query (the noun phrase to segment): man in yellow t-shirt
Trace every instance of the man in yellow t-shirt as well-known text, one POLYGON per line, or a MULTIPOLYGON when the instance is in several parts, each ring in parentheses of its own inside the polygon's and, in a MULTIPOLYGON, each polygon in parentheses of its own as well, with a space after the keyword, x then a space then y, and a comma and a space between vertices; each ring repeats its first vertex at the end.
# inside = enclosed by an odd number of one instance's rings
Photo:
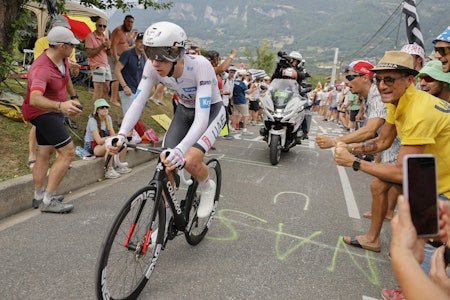
POLYGON ((450 198, 450 147, 450 104, 443 100, 415 88, 415 76, 418 72, 413 69, 412 58, 407 53, 399 51, 388 51, 373 70, 377 74, 375 78, 383 102, 387 104, 387 110, 386 123, 381 132, 379 137, 360 144, 348 145, 342 143, 336 147, 335 159, 337 164, 360 170, 384 180, 401 184, 403 179, 402 169, 403 157, 407 154, 418 154, 425 153, 432 154, 436 157, 438 177, 438 193, 450 198), (401 143, 397 164, 387 165, 376 164, 363 161, 358 162, 352 154, 361 153, 376 153, 388 148, 398 133, 401 143))
MULTIPOLYGON (((335 152, 335 160, 338 165, 352 167, 355 171, 360 170, 376 177, 383 181, 393 183, 398 192, 402 194, 403 166, 403 157, 408 154, 433 154, 436 158, 438 178, 438 192, 442 199, 450 199, 450 152, 450 104, 443 100, 415 88, 415 76, 419 72, 414 69, 412 56, 402 51, 387 51, 376 67, 370 70, 377 73, 375 77, 382 101, 387 104, 387 112, 385 125, 377 138, 361 143, 348 145, 342 142, 338 143, 335 152), (401 145, 397 162, 393 164, 378 164, 360 160, 352 154, 365 153, 375 153, 380 152, 390 147, 397 134, 400 139, 401 145)), ((344 242, 352 246, 372 250, 373 245, 368 244, 363 235, 352 237, 345 237, 344 242)), ((388 201, 374 204, 382 207, 385 215, 388 201)))

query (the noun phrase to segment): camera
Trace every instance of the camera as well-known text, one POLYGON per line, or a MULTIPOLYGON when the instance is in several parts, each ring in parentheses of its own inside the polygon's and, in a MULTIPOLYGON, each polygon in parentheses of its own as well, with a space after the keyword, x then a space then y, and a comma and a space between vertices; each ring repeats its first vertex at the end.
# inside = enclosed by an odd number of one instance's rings
POLYGON ((278 63, 281 69, 282 68, 287 68, 292 67, 290 62, 290 58, 289 57, 285 51, 280 51, 276 54, 280 57, 280 59, 278 63))

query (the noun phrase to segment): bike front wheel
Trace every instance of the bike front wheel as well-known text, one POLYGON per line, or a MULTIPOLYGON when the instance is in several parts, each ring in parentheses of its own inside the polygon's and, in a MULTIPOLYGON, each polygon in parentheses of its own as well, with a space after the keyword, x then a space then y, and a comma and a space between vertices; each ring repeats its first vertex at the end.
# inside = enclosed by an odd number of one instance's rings
POLYGON ((136 192, 125 204, 117 216, 108 232, 102 245, 97 267, 96 282, 96 293, 98 299, 136 299, 151 276, 163 245, 165 222, 165 208, 163 199, 156 200, 156 187, 149 185, 136 192))
POLYGON ((193 184, 189 188, 187 193, 186 204, 187 213, 190 214, 186 217, 189 221, 185 233, 185 237, 188 243, 192 245, 196 245, 202 241, 206 234, 209 228, 217 210, 221 187, 221 180, 222 178, 220 162, 216 159, 211 159, 206 163, 209 173, 209 178, 214 181, 216 185, 216 189, 213 209, 210 215, 204 218, 199 218, 197 215, 198 206, 201 198, 200 191, 198 191, 198 181, 195 180, 193 184))

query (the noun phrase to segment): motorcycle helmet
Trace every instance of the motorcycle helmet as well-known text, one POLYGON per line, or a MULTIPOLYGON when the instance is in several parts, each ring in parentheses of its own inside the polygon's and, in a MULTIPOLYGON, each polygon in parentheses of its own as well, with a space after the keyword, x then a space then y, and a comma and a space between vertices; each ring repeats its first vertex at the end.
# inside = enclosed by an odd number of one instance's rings
POLYGON ((292 59, 294 59, 298 61, 299 62, 301 62, 303 59, 302 55, 297 51, 293 51, 291 52, 290 52, 288 56, 292 59))
POLYGON ((184 30, 179 26, 173 23, 164 21, 151 24, 146 30, 143 37, 143 42, 145 49, 145 53, 150 60, 164 61, 177 62, 184 55, 187 42, 187 36, 184 30))
POLYGON ((289 78, 297 80, 297 72, 292 68, 287 68, 282 71, 282 77, 285 78, 289 78))

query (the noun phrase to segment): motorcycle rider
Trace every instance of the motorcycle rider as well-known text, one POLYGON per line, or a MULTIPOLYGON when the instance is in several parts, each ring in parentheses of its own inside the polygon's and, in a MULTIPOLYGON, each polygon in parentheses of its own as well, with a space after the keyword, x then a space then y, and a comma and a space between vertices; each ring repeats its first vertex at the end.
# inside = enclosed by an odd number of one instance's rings
MULTIPOLYGON (((283 91, 286 91, 293 95, 289 96, 290 97, 298 99, 302 99, 301 98, 299 91, 298 83, 297 78, 298 72, 293 68, 289 67, 282 70, 280 78, 273 81, 279 83, 281 78, 284 82, 284 80, 289 80, 296 81, 291 85, 283 86, 283 91)), ((292 126, 289 126, 286 134, 287 140, 286 144, 290 146, 293 141, 295 146, 295 144, 301 144, 302 137, 297 135, 301 127, 298 127, 298 130, 292 131, 294 130, 292 126)), ((264 127, 261 128, 260 133, 263 137, 264 142, 268 140, 268 136, 272 125, 270 121, 268 122, 264 121, 264 127)), ((268 88, 273 94, 274 85, 268 88)))
MULTIPOLYGON (((304 69, 304 65, 305 61, 299 51, 291 51, 287 56, 285 52, 279 51, 278 55, 280 59, 272 76, 272 80, 276 78, 282 78, 282 73, 284 69, 289 68, 293 68, 296 72, 296 79, 299 85, 299 92, 302 97, 306 97, 306 94, 302 90, 302 83, 306 78, 311 77, 304 69)), ((308 111, 302 123, 301 127, 303 134, 301 138, 304 140, 309 138, 308 135, 309 130, 312 117, 308 111)), ((306 109, 309 111, 309 107, 306 109)))

